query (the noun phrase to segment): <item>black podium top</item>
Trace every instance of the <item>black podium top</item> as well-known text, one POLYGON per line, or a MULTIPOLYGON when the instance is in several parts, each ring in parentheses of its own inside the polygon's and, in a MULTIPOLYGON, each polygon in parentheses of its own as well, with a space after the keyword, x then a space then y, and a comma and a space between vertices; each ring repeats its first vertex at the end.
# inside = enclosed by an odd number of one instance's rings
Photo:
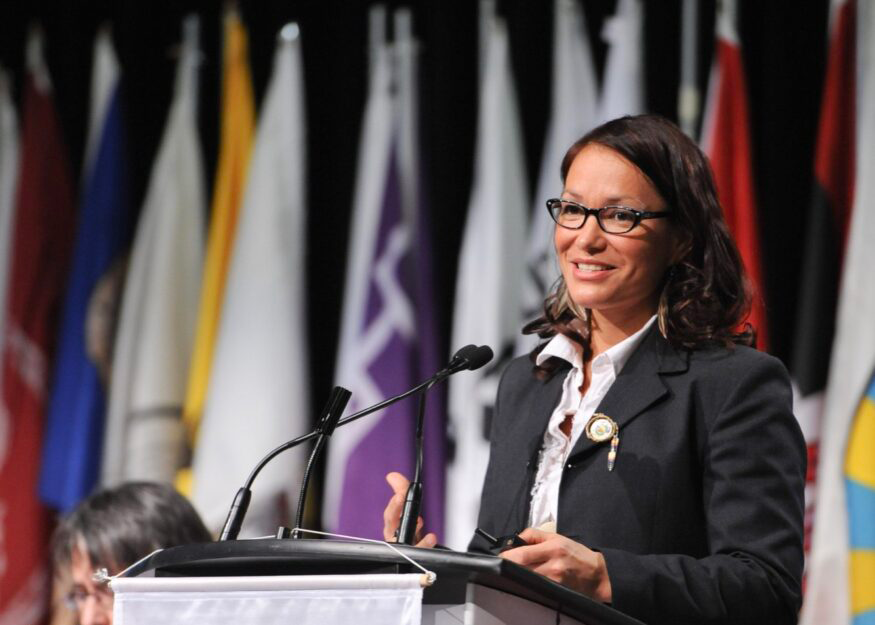
MULTIPOLYGON (((349 574, 410 572, 414 570, 406 560, 383 544, 347 541, 299 539, 280 540, 271 538, 207 543, 168 548, 152 555, 127 571, 125 575, 131 577, 143 575, 168 576, 225 576, 319 574, 349 574)), ((426 549, 397 545, 398 551, 437 574, 437 583, 424 591, 424 603, 456 604, 465 602, 465 586, 470 582, 503 591, 543 605, 590 625, 642 625, 641 622, 506 560, 493 556, 458 552, 442 549, 426 549)))

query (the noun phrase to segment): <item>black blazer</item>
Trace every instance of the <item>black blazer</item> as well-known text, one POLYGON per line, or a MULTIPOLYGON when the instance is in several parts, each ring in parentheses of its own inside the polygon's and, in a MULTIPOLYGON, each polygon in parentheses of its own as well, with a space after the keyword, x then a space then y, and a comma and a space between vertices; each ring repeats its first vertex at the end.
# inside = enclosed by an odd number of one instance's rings
MULTIPOLYGON (((614 470, 607 471, 608 443, 595 444, 582 434, 569 456, 560 487, 557 532, 603 553, 611 582, 614 607, 647 623, 795 623, 801 602, 803 559, 803 494, 807 451, 793 411, 788 373, 778 359, 744 346, 687 352, 674 350, 654 327, 631 356, 597 410, 618 421, 621 440, 614 470)), ((491 431, 490 457, 482 495, 479 526, 495 536, 515 533, 526 527, 537 456, 550 415, 559 401, 568 366, 559 369, 547 382, 534 378, 531 361, 522 356, 509 365, 501 381, 491 431)), ((476 535, 470 549, 485 550, 485 542, 476 535)))

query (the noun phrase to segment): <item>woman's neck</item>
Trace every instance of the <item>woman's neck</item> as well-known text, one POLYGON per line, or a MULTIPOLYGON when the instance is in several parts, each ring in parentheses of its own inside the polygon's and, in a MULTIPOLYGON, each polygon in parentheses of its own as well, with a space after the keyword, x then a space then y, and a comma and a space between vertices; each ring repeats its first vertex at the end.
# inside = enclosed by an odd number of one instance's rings
POLYGON ((592 352, 592 357, 596 356, 639 331, 656 312, 647 310, 632 315, 616 316, 604 315, 597 311, 592 311, 591 318, 590 345, 592 352))

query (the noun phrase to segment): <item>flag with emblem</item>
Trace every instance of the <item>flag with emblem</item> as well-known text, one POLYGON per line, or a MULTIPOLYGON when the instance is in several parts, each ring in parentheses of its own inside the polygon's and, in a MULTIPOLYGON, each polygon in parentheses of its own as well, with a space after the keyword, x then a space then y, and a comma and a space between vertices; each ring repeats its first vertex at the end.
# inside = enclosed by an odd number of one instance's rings
POLYGON ((137 228, 126 278, 114 348, 101 473, 103 484, 112 485, 132 479, 172 483, 184 460, 185 444, 181 413, 194 330, 203 251, 203 224, 205 209, 205 183, 197 129, 197 68, 198 64, 197 17, 191 16, 185 21, 185 34, 178 63, 174 94, 137 228))
POLYGON ((502 20, 487 12, 483 17, 487 24, 482 30, 484 59, 481 80, 473 184, 459 260, 451 344, 456 348, 468 344, 487 344, 494 350, 496 357, 488 366, 456 376, 450 381, 449 404, 451 455, 448 467, 446 544, 452 548, 464 549, 474 530, 489 451, 488 432, 500 374, 512 356, 521 318, 519 294, 525 263, 523 253, 529 200, 519 113, 511 68, 508 34, 502 20))
POLYGON ((71 271, 63 308, 56 365, 53 374, 39 495, 49 505, 64 512, 90 493, 98 481, 104 430, 106 386, 109 374, 116 309, 125 273, 125 255, 133 227, 134 215, 128 197, 126 143, 120 87, 120 71, 108 29, 101 29, 96 37, 92 78, 92 125, 89 131, 83 175, 83 189, 71 271))
MULTIPOLYGON (((409 389, 437 371, 438 365, 430 263, 428 221, 423 199, 416 125, 417 115, 417 58, 409 10, 396 11, 393 43, 384 40, 385 12, 379 7, 371 11, 371 75, 360 146, 352 220, 353 237, 348 256, 341 334, 335 378, 337 383, 352 391, 349 413, 409 389)), ((382 539, 382 511, 391 492, 384 479, 387 472, 398 471, 412 478, 416 400, 408 399, 338 430, 333 436, 329 450, 323 517, 325 525, 335 532, 382 539)), ((429 530, 442 537, 445 423, 441 387, 429 392, 424 424, 423 513, 429 530)))

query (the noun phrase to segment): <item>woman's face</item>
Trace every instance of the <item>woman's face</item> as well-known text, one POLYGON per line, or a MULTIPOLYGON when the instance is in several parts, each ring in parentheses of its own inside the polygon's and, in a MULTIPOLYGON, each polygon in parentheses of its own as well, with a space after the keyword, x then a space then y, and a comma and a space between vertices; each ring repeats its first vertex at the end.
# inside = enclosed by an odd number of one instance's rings
MULTIPOLYGON (((610 234, 601 230, 594 216, 590 216, 580 230, 573 230, 555 226, 555 245, 562 274, 570 297, 578 307, 591 309, 597 322, 607 321, 619 327, 639 327, 656 312, 661 282, 668 266, 673 262, 677 245, 670 221, 666 219, 644 219, 627 234, 610 234)), ((667 209, 663 199, 641 171, 616 151, 598 144, 589 144, 580 151, 569 168, 562 197, 595 209, 610 205, 620 205, 643 211, 662 211, 667 209)))
POLYGON ((71 567, 72 587, 70 596, 77 612, 80 625, 112 625, 113 619, 113 596, 111 591, 107 586, 93 581, 94 567, 86 551, 77 548, 73 550, 71 557, 71 567))

